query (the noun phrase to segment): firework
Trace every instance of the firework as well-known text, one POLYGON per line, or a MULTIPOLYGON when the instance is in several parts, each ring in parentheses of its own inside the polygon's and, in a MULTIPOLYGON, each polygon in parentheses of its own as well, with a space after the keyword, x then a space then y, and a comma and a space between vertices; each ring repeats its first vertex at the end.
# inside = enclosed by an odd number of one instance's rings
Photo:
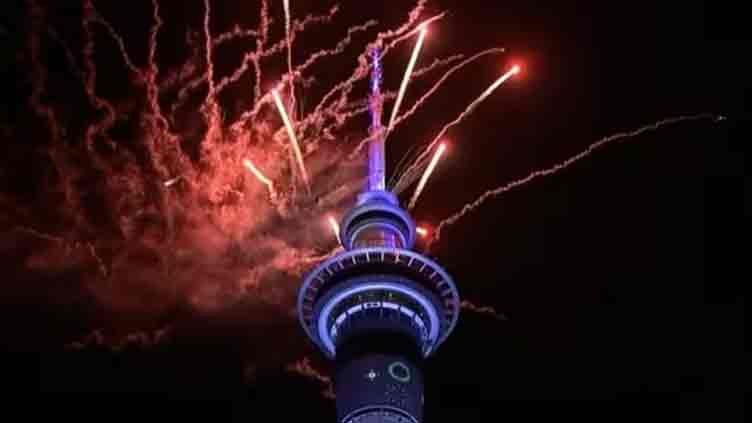
POLYGON ((392 130, 403 99, 415 65, 426 35, 427 33, 427 28, 425 24, 421 28, 418 39, 413 50, 412 54, 404 75, 398 94, 397 98, 393 107, 389 123, 387 127, 387 136, 392 130))
POLYGON ((441 157, 444 153, 446 149, 446 143, 441 143, 432 158, 430 163, 423 174, 415 191, 408 205, 408 209, 412 209, 415 205, 422 192, 423 191, 428 180, 432 174, 441 157))
POLYGON ((276 106, 282 118, 290 140, 291 144, 301 175, 303 181, 307 190, 310 192, 310 186, 307 172, 299 145, 298 140, 293 127, 279 94, 275 88, 272 92, 276 106))
POLYGON ((329 216, 327 220, 339 244, 341 244, 340 235, 340 229, 339 225, 337 221, 333 216, 329 216))
POLYGON ((248 159, 244 159, 243 164, 262 184, 266 185, 269 190, 273 192, 273 185, 272 181, 267 178, 261 171, 256 168, 252 162, 248 159))
POLYGON ((428 236, 429 232, 426 228, 422 227, 418 227, 416 228, 416 232, 420 237, 424 238, 428 236))
POLYGON ((421 168, 429 153, 438 142, 442 139, 449 129, 463 121, 474 109, 497 89, 506 81, 514 75, 520 72, 520 65, 514 65, 510 70, 505 73, 493 83, 475 100, 454 120, 445 125, 434 139, 417 159, 412 163, 398 180, 393 190, 395 193, 399 193, 414 181, 417 169, 421 168))

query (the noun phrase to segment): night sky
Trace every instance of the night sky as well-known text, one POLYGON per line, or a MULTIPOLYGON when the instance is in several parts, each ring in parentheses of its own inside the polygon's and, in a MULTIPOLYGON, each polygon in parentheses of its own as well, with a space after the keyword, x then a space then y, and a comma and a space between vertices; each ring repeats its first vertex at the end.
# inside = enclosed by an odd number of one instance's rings
MULTIPOLYGON (((750 138, 749 74, 750 33, 726 5, 659 5, 652 2, 516 2, 432 0, 423 17, 447 10, 449 15, 432 27, 422 56, 425 64, 436 57, 500 46, 509 49, 506 55, 484 58, 460 73, 388 141, 388 164, 392 169, 413 144, 427 141, 512 63, 523 63, 523 75, 505 85, 448 135, 452 147, 413 213, 418 222, 431 226, 490 189, 566 159, 601 138, 670 117, 706 113, 726 117, 678 123, 606 147, 554 176, 538 179, 494 199, 444 231, 430 252, 454 276, 463 299, 494 308, 500 317, 464 311, 452 336, 426 366, 426 421, 530 421, 568 417, 604 420, 644 418, 740 422, 743 411, 744 297, 749 249, 742 225, 750 213, 749 178, 745 154, 750 138), (509 399, 623 399, 620 403, 534 405, 501 403, 509 399)), ((326 384, 287 369, 305 356, 325 376, 330 371, 284 305, 262 302, 230 307, 218 313, 197 312, 186 302, 130 315, 101 304, 79 282, 80 269, 42 271, 30 264, 35 249, 48 242, 18 228, 32 226, 54 236, 63 223, 53 216, 61 200, 38 189, 48 178, 36 156, 50 147, 50 135, 28 104, 34 87, 27 42, 32 26, 27 3, 12 2, 0 17, 2 105, 0 109, 0 280, 0 345, 3 388, 19 392, 89 392, 148 393, 125 401, 133 417, 252 421, 281 403, 277 420, 289 421, 307 406, 306 421, 334 421, 333 401, 322 396, 326 384), (89 334, 99 328, 108 340, 97 344, 89 334), (210 398, 212 402, 175 403, 166 400, 210 398), (129 335, 133 341, 123 348, 112 347, 129 335)), ((44 30, 41 57, 51 77, 42 102, 58 107, 72 138, 86 120, 100 115, 88 103, 57 42, 44 30)), ((345 3, 334 25, 299 36, 296 61, 312 50, 334 43, 347 27, 374 18, 387 28, 404 20, 412 2, 349 2, 345 3)), ((157 60, 165 71, 189 56, 183 41, 186 27, 193 25, 200 36, 203 2, 163 0, 164 27, 157 60)), ((98 9, 128 41, 137 65, 145 64, 152 3, 135 0, 126 3, 94 1, 98 9)), ((144 100, 124 86, 128 76, 117 53, 98 54, 98 93, 113 100, 122 115, 136 114, 144 100)), ((43 28, 51 28, 75 54, 81 53, 81 7, 79 1, 40 2, 48 12, 43 28)), ((257 24, 258 2, 217 1, 211 23, 216 34, 237 23, 250 28, 257 24)), ((347 74, 372 30, 339 58, 316 67, 322 86, 347 74)), ((413 43, 405 43, 385 60, 385 85, 396 89, 413 43)), ((217 72, 224 74, 239 63, 242 44, 216 53, 217 72)), ((332 4, 323 0, 292 0, 293 14, 325 13, 332 4)), ((147 304, 162 298, 136 283, 117 290, 147 304)), ((228 118, 238 114, 247 90, 236 89, 222 100, 228 118)), ((81 238, 90 241, 112 236, 107 221, 95 219, 81 238)), ((272 1, 273 33, 280 36, 284 23, 281 2, 272 1)), ((431 85, 435 77, 412 83, 406 105, 431 85)), ((97 32, 98 52, 116 46, 101 28, 97 32)), ((134 130, 129 124, 116 124, 112 137, 126 139, 134 130)), ((305 109, 319 96, 316 86, 302 96, 305 109)), ((298 286, 288 284, 280 295, 288 300, 298 286)), ((363 117, 349 131, 362 131, 367 122, 363 117)), ((73 405, 62 412, 80 417, 73 405)))

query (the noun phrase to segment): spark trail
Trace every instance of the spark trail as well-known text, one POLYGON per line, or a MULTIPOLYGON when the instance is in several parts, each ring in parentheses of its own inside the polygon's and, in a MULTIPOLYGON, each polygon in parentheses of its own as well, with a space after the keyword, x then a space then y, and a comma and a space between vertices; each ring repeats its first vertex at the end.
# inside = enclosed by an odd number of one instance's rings
POLYGON ((427 182, 434 171, 437 164, 444 153, 446 149, 446 144, 442 142, 439 146, 420 180, 418 185, 408 205, 408 210, 412 210, 417 202, 425 187, 427 182))
POLYGON ((285 30, 287 49, 287 59, 288 71, 290 78, 289 82, 290 92, 290 109, 294 114, 296 109, 294 78, 292 59, 292 46, 291 23, 290 0, 283 0, 283 5, 285 16, 285 30))
POLYGON ((446 124, 439 132, 435 138, 431 141, 422 154, 418 156, 399 179, 393 190, 397 195, 415 180, 417 170, 423 166, 422 165, 430 152, 439 141, 444 137, 448 130, 460 123, 469 115, 473 112, 475 108, 487 98, 506 81, 514 75, 520 72, 519 66, 514 66, 494 82, 454 120, 446 124))
POLYGON ((427 28, 424 24, 419 33, 418 39, 416 43, 399 89, 397 98, 393 107, 389 123, 386 130, 385 141, 389 134, 392 130, 407 88, 424 41, 427 32, 427 28))
POLYGON ((310 185, 308 175, 295 131, 279 94, 275 88, 272 92, 276 106, 282 118, 297 162, 301 176, 307 190, 310 195, 310 185))
POLYGON ((536 179, 555 174, 588 157, 597 150, 615 142, 636 137, 646 132, 654 131, 666 126, 688 121, 693 121, 718 118, 715 114, 703 113, 704 114, 689 115, 667 118, 631 131, 618 133, 601 139, 589 145, 586 149, 571 157, 546 169, 533 171, 525 177, 485 192, 475 200, 467 204, 454 214, 440 222, 436 227, 432 243, 439 240, 444 229, 454 224, 489 200, 497 197, 511 190, 522 186, 536 179))
MULTIPOLYGON (((408 111, 397 117, 394 124, 395 127, 406 121, 432 97, 454 73, 458 72, 477 60, 487 55, 494 54, 501 54, 507 51, 503 48, 492 48, 480 52, 474 55, 449 69, 442 76, 433 86, 424 93, 408 111)), ((459 60, 464 56, 456 55, 442 60, 438 60, 432 64, 414 73, 415 77, 421 76, 426 72, 438 66, 447 65, 456 60, 459 60)), ((351 159, 356 158, 362 148, 368 144, 373 138, 370 136, 359 142, 358 146, 350 156, 351 159)), ((400 162, 394 172, 393 180, 401 173, 400 169, 408 156, 405 156, 400 162)), ((390 182, 390 185, 395 185, 390 182)), ((416 147, 414 145, 411 149, 416 147)))
POLYGON ((262 184, 266 186, 272 199, 276 198, 277 195, 272 181, 265 176, 261 171, 256 168, 252 162, 248 159, 244 159, 243 164, 262 184))
POLYGON ((499 312, 494 308, 489 306, 479 306, 468 300, 463 300, 461 303, 461 308, 472 312, 492 317, 493 319, 501 321, 505 321, 509 319, 503 314, 499 312))

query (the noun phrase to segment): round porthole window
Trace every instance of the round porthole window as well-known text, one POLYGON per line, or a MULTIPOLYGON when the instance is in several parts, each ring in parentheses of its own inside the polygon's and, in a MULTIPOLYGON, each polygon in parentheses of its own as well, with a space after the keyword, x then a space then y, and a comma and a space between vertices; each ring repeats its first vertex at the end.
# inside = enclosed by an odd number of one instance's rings
POLYGON ((389 365, 388 369, 389 375, 396 380, 401 382, 406 383, 410 382, 411 378, 410 369, 407 365, 403 363, 398 361, 393 363, 389 365))

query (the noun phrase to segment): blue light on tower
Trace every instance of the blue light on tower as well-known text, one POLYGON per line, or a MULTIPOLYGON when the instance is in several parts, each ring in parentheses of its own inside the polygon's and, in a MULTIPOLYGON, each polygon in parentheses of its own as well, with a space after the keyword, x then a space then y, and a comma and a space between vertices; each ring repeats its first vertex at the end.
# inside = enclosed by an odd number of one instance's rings
POLYGON ((340 238, 346 251, 318 265, 305 279, 298 296, 298 313, 301 324, 309 337, 326 356, 336 361, 335 387, 338 423, 387 422, 419 423, 422 419, 423 399, 422 363, 447 339, 456 324, 460 307, 459 294, 451 277, 435 262, 412 250, 415 242, 416 228, 411 216, 400 207, 397 197, 385 189, 384 130, 381 121, 383 98, 380 90, 381 76, 380 51, 373 48, 370 105, 371 118, 367 188, 358 196, 355 206, 343 219, 340 226, 340 238))

